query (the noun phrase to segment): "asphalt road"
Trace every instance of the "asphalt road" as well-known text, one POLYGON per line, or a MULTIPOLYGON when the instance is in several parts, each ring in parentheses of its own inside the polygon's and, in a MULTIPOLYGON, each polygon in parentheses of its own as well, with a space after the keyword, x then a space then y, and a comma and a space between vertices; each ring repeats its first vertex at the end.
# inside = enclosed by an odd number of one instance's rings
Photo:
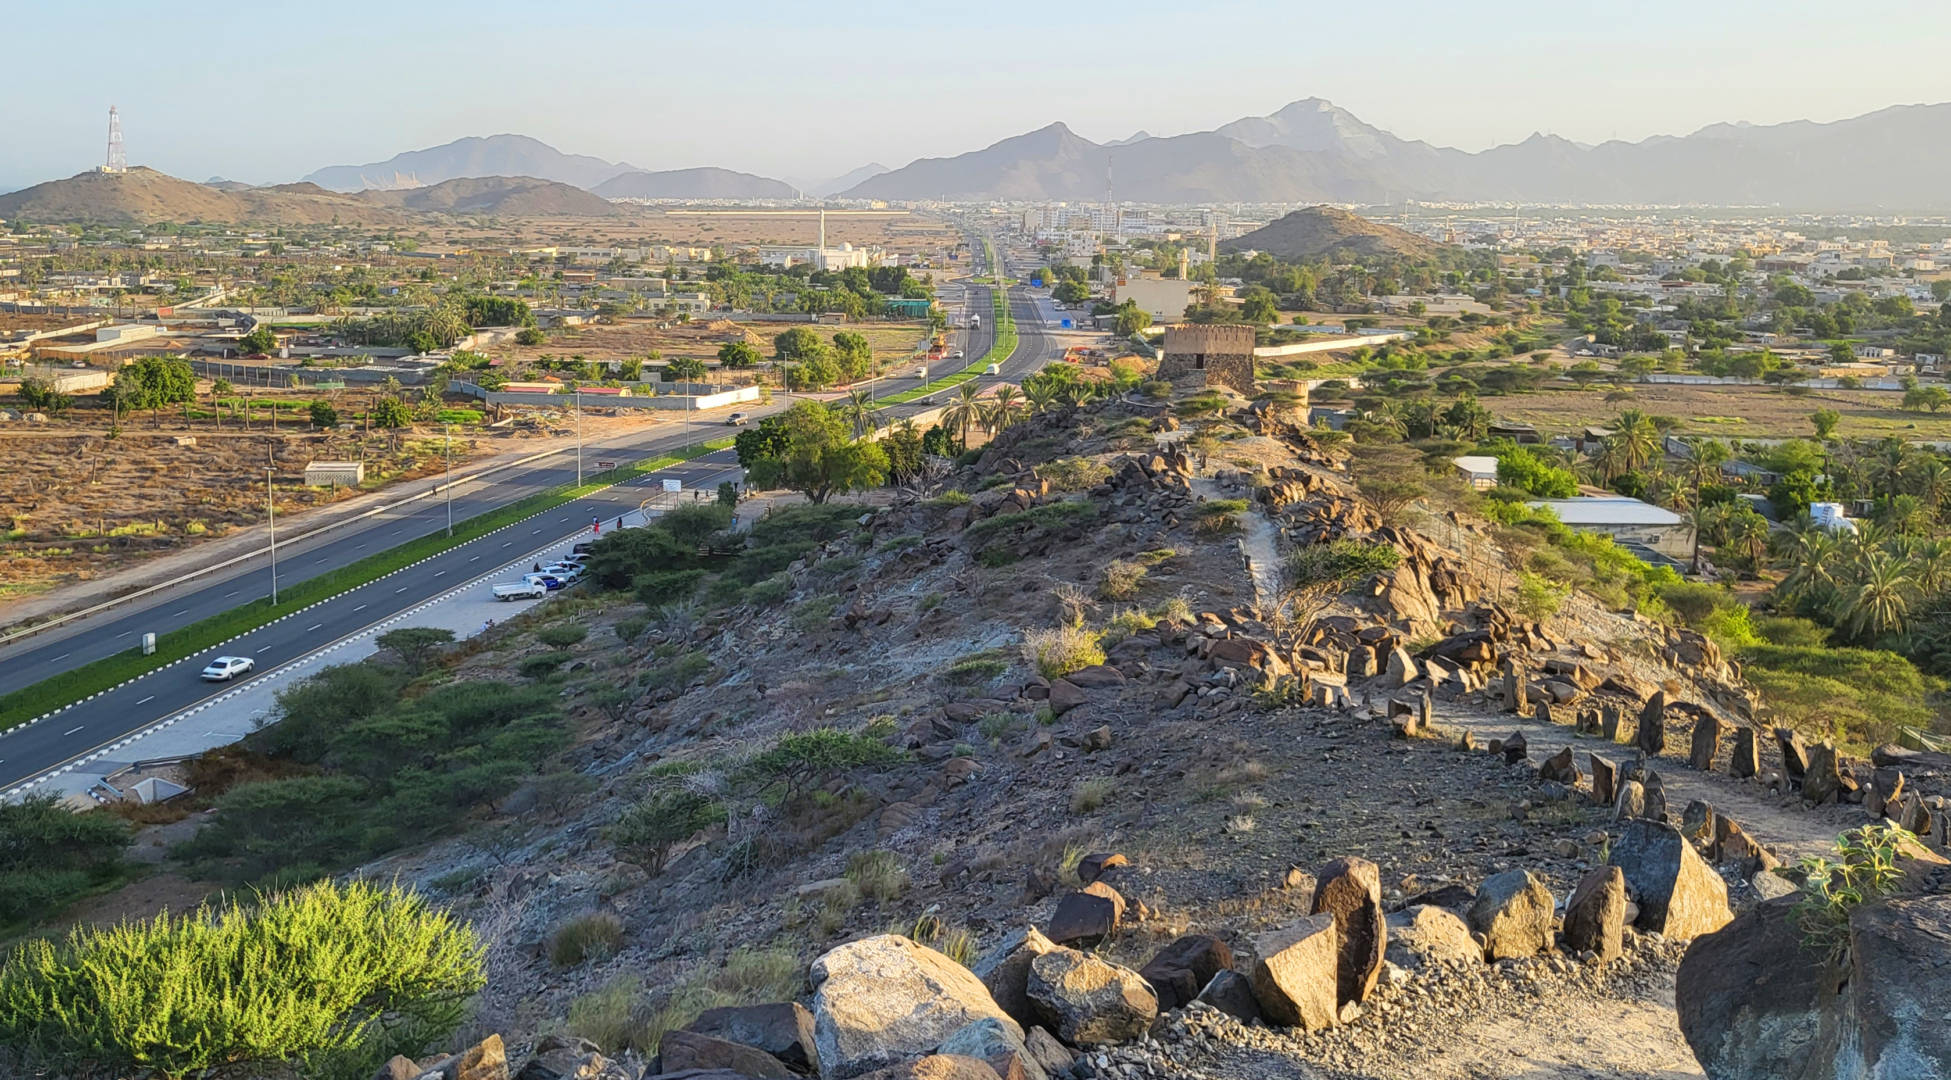
MULTIPOLYGON (((660 489, 665 477, 707 489, 739 475, 732 451, 722 451, 588 496, 506 529, 475 540, 108 692, 0 738, 0 791, 57 768, 228 689, 228 685, 202 683, 197 672, 216 655, 251 655, 260 675, 392 616, 545 544, 590 529, 592 519, 612 520, 660 489)), ((83 663, 132 648, 143 632, 173 629, 269 594, 269 563, 182 590, 143 610, 106 613, 58 638, 31 639, 0 657, 0 692, 16 689, 83 663)), ((279 581, 291 584, 445 527, 446 504, 430 497, 406 508, 337 530, 304 549, 279 551, 279 581)), ((506 471, 454 495, 456 522, 575 478, 574 453, 544 463, 506 471)), ((1021 379, 1062 354, 1061 346, 1045 334, 1036 303, 1019 292, 1009 300, 1020 343, 995 376, 980 377, 982 384, 1021 379)), ((621 437, 584 447, 584 463, 599 459, 640 460, 725 434, 724 427, 701 422, 682 430, 621 437)), ((887 409, 892 416, 912 415, 936 407, 952 389, 887 409)), ((992 318, 963 345, 971 359, 982 356, 993 343, 992 318)), ((970 287, 969 308, 987 315, 991 310, 988 287, 970 287)), ((755 417, 787 407, 783 396, 769 408, 750 410, 755 417)))

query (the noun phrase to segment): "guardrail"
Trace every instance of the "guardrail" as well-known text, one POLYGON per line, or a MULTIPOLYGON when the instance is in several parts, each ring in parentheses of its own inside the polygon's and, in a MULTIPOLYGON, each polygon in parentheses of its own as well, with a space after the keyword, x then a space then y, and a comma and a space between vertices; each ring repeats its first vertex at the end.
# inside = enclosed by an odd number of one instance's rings
MULTIPOLYGON (((72 621, 100 613, 145 597, 152 596, 220 571, 268 555, 269 543, 262 547, 82 609, 60 615, 49 620, 0 635, 0 647, 5 647, 72 621)), ((574 448, 564 447, 531 455, 436 484, 424 491, 361 512, 283 540, 281 546, 293 545, 345 526, 445 492, 450 489, 495 473, 567 452, 574 448)))

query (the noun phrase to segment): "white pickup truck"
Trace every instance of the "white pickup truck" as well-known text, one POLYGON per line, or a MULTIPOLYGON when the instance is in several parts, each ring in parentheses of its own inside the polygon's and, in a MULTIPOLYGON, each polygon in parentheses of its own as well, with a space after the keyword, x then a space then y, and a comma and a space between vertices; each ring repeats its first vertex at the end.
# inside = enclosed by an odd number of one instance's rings
POLYGON ((546 586, 538 582, 522 582, 496 585, 491 588, 495 599, 502 601, 537 599, 545 597, 547 592, 546 586))

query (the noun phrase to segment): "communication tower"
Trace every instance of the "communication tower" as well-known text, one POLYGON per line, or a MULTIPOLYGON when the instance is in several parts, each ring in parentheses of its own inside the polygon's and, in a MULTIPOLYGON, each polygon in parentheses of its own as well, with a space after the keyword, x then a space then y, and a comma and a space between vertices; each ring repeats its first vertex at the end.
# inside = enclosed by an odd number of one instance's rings
POLYGON ((108 132, 106 158, 100 170, 104 173, 118 174, 128 171, 117 107, 111 104, 108 119, 108 132))

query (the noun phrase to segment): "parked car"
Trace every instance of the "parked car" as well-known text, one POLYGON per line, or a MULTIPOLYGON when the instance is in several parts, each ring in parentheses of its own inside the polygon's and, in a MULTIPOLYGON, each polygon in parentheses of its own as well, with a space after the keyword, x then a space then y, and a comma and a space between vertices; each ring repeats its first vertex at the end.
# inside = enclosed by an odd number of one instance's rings
POLYGON ((727 426, 739 426, 746 425, 749 421, 749 415, 743 412, 733 412, 725 420, 727 426))
POLYGON ((525 582, 518 583, 493 585, 492 592, 495 599, 502 601, 511 601, 543 598, 548 590, 544 584, 525 582))
POLYGON ((248 657, 219 656, 203 669, 200 676, 203 680, 212 682, 229 681, 254 670, 254 660, 248 657))
POLYGON ((523 583, 540 584, 548 591, 556 591, 564 587, 568 583, 556 575, 545 573, 532 573, 523 576, 523 583))
POLYGON ((573 555, 586 555, 593 550, 594 541, 577 542, 572 548, 573 555))
POLYGON ((555 563, 544 566, 542 573, 562 578, 565 582, 572 583, 580 578, 584 572, 578 564, 566 563, 555 563))

